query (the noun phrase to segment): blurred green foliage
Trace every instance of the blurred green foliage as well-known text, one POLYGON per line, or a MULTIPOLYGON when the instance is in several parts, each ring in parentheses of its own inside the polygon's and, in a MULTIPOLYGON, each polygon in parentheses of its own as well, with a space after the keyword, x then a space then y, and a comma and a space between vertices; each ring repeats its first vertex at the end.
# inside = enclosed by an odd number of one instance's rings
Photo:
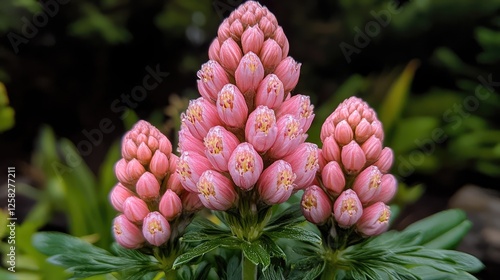
POLYGON ((14 126, 15 122, 14 114, 15 114, 14 110, 13 108, 9 106, 9 101, 6 89, 3 83, 0 82, 0 133, 4 131, 8 130, 14 126))
MULTIPOLYGON (((394 202, 402 208, 418 199, 425 190, 437 192, 445 187, 452 191, 464 184, 464 174, 473 177, 475 183, 497 188, 496 180, 500 177, 500 128, 499 124, 500 90, 500 1, 445 0, 441 1, 419 0, 396 2, 386 0, 340 1, 333 0, 304 2, 296 0, 285 4, 274 1, 263 1, 276 15, 290 42, 290 54, 303 64, 297 92, 310 95, 315 105, 316 118, 309 132, 309 141, 318 143, 321 124, 340 102, 353 95, 360 96, 377 110, 386 130, 385 145, 394 149, 396 159, 392 171, 400 181, 399 192, 394 202), (352 62, 348 64, 339 46, 342 41, 352 45, 357 34, 384 12, 389 14, 388 24, 371 37, 367 46, 351 56, 352 62)), ((151 101, 155 113, 149 116, 159 128, 164 120, 163 112, 165 103, 172 104, 164 111, 168 117, 165 127, 174 131, 179 126, 179 113, 187 98, 196 97, 196 72, 207 59, 208 44, 216 35, 218 25, 222 20, 214 4, 227 8, 226 16, 237 1, 159 0, 138 1, 124 0, 96 0, 92 1, 68 1, 41 31, 45 36, 37 35, 26 44, 33 49, 25 53, 15 54, 6 38, 0 48, 0 81, 4 81, 11 95, 10 105, 5 90, 0 86, 0 132, 11 128, 14 123, 14 108, 17 115, 33 96, 40 92, 45 93, 42 98, 51 104, 69 95, 77 97, 90 91, 88 104, 98 107, 99 103, 109 111, 109 102, 97 99, 97 95, 118 94, 115 89, 133 79, 122 77, 106 80, 116 69, 113 64, 126 65, 136 58, 142 68, 155 56, 168 64, 172 73, 168 87, 181 88, 174 96, 172 89, 160 88, 164 95, 151 101), (53 48, 58 55, 64 42, 76 40, 73 46, 84 45, 83 49, 65 50, 63 58, 73 56, 95 61, 91 73, 74 73, 79 79, 70 79, 71 89, 84 89, 78 94, 56 87, 66 83, 67 68, 61 67, 55 59, 50 63, 58 80, 34 79, 44 73, 37 66, 37 51, 53 48), (57 39, 55 46, 45 41, 50 35, 57 39), (147 49, 135 49, 142 43, 146 44, 147 49), (143 38, 155 38, 151 41, 142 42, 143 38), (26 83, 31 87, 18 89, 26 83), (110 59, 116 53, 123 54, 110 59)), ((22 225, 17 228, 22 261, 27 267, 20 267, 19 279, 63 279, 65 274, 59 269, 45 263, 44 258, 34 251, 29 242, 31 234, 48 225, 57 213, 64 213, 68 233, 85 238, 107 250, 111 242, 110 225, 114 213, 107 200, 107 194, 115 182, 112 166, 120 154, 116 141, 94 174, 68 138, 60 138, 48 125, 40 129, 29 167, 40 186, 20 186, 21 194, 36 201, 22 225)), ((22 34, 23 16, 29 21, 43 9, 37 0, 0 0, 0 35, 4 37, 11 32, 22 34)), ((91 109, 71 103, 87 118, 102 118, 101 114, 88 114, 91 109)), ((130 127, 136 118, 124 119, 124 128, 130 127)))

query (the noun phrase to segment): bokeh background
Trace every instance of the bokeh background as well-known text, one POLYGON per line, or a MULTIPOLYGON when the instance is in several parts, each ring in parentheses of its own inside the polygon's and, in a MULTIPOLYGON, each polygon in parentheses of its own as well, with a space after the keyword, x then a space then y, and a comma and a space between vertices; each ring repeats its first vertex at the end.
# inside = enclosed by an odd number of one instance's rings
MULTIPOLYGON (((7 206, 7 167, 16 167, 17 261, 18 273, 14 276, 1 269, 0 279, 65 279, 62 269, 46 264, 45 258, 30 245, 30 237, 35 231, 54 230, 81 236, 103 248, 111 244, 110 223, 115 214, 107 202, 107 194, 116 181, 112 168, 119 156, 119 141, 124 132, 140 118, 155 124, 175 143, 180 114, 186 107, 189 99, 197 97, 196 73, 208 59, 208 47, 223 19, 243 1, 233 0, 148 0, 144 1, 124 0, 1 0, 0 5, 0 166, 2 210, 7 206), (157 72, 144 94, 139 94, 145 79, 152 72, 157 72)), ((400 188, 393 205, 399 214, 392 227, 400 230, 412 222, 448 208, 464 208, 473 224, 471 230, 457 249, 473 254, 486 264, 486 269, 475 276, 481 279, 492 279, 500 274, 500 197, 498 189, 500 174, 500 1, 430 0, 397 1, 341 0, 291 1, 260 1, 276 15, 290 42, 290 55, 302 64, 301 76, 295 92, 310 95, 316 108, 316 119, 309 133, 309 141, 318 143, 321 123, 343 99, 355 95, 361 97, 377 110, 386 131, 385 145, 394 148, 396 160, 392 171, 400 180, 400 188)), ((2 260, 7 249, 5 226, 2 226, 2 260)), ((3 210, 0 223, 5 223, 7 213, 3 210)))

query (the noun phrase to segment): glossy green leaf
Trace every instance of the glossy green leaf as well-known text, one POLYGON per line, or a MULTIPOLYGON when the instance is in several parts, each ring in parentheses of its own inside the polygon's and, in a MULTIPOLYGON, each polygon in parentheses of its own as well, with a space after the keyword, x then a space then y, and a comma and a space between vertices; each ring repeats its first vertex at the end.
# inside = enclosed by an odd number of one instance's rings
POLYGON ((418 233, 422 236, 419 244, 424 244, 428 243, 460 225, 467 219, 465 212, 461 210, 457 209, 451 209, 440 212, 416 222, 407 227, 404 231, 406 233, 418 233))
POLYGON ((159 263, 155 260, 148 256, 145 256, 137 251, 124 253, 122 248, 121 250, 120 256, 116 256, 105 250, 95 246, 81 239, 66 234, 53 232, 40 232, 33 235, 32 243, 41 252, 52 257, 48 259, 49 262, 66 268, 68 272, 73 273, 73 278, 77 279, 115 272, 120 272, 124 279, 150 279, 151 275, 156 275, 160 268, 159 263))
POLYGON ((237 248, 241 245, 241 241, 233 237, 227 237, 211 240, 204 242, 181 255, 176 259, 173 265, 174 269, 178 267, 183 264, 187 263, 191 260, 198 257, 203 255, 215 249, 220 247, 231 248, 237 248))
POLYGON ((467 233, 468 233, 472 226, 472 224, 469 220, 465 220, 448 231, 437 237, 427 242, 422 244, 424 246, 428 248, 443 249, 452 249, 456 248, 462 240, 467 233))
POLYGON ((290 239, 298 241, 313 243, 321 243, 321 238, 315 233, 307 229, 300 227, 297 226, 293 227, 283 227, 274 229, 271 231, 266 231, 264 234, 272 238, 281 238, 290 239))
POLYGON ((255 241, 253 242, 245 242, 241 243, 242 245, 242 250, 244 254, 244 256, 254 264, 257 265, 261 264, 263 266, 262 270, 266 270, 267 268, 270 264, 270 257, 269 253, 265 250, 259 241, 255 241))

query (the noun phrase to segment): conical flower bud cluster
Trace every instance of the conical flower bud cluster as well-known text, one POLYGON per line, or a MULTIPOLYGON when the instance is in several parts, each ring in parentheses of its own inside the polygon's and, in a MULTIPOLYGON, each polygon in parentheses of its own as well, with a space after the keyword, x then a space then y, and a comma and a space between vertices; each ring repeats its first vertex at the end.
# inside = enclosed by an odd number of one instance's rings
POLYGON ((253 1, 247 1, 238 8, 220 25, 217 38, 212 42, 209 51, 209 59, 198 72, 198 87, 201 97, 191 101, 187 109, 181 116, 182 122, 179 138, 180 157, 177 169, 181 183, 187 191, 198 195, 205 207, 215 210, 226 210, 236 205, 241 194, 255 189, 259 196, 259 200, 267 204, 276 204, 287 200, 292 192, 310 186, 319 168, 319 150, 317 145, 305 142, 308 130, 314 117, 313 107, 308 96, 290 94, 298 82, 301 64, 288 56, 289 43, 275 17, 268 9, 253 1))
POLYGON ((175 172, 177 165, 178 157, 172 154, 172 146, 168 138, 148 122, 141 120, 122 138, 122 158, 115 164, 115 173, 119 182, 112 190, 110 194, 110 200, 114 208, 121 213, 114 221, 113 230, 116 241, 125 248, 137 248, 147 245, 160 246, 168 240, 172 233, 170 223, 175 223, 176 219, 188 208, 193 211, 200 207, 200 203, 189 199, 184 198, 189 194, 183 189, 175 172))
POLYGON ((302 210, 306 218, 310 221, 317 224, 323 224, 333 215, 335 222, 342 228, 356 227, 357 231, 364 236, 378 235, 388 229, 390 214, 389 207, 385 204, 391 200, 396 193, 397 182, 394 176, 388 172, 392 165, 394 156, 391 149, 383 146, 384 133, 383 128, 374 110, 360 98, 350 97, 339 105, 335 111, 328 117, 322 126, 321 133, 321 140, 323 144, 321 152, 321 175, 319 185, 305 191, 302 201, 302 210), (324 201, 328 198, 330 205, 325 202, 319 203, 311 203, 311 201, 324 201))

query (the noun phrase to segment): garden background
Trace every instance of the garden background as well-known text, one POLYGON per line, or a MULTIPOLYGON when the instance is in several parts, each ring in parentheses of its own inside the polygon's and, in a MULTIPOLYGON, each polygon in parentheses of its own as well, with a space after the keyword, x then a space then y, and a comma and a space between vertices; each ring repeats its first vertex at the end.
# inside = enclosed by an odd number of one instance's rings
MULTIPOLYGON (((158 127, 175 143, 180 114, 187 106, 188 100, 197 96, 196 73, 208 58, 208 46, 216 35, 218 24, 243 1, 153 0, 142 1, 122 0, 22 0, 0 1, 0 83, 0 152, 1 204, 4 210, 7 206, 7 168, 16 167, 17 273, 13 279, 42 279, 51 275, 64 275, 61 269, 45 264, 45 258, 31 246, 30 237, 36 231, 54 230, 81 236, 105 248, 111 241, 111 220, 116 214, 108 204, 108 192, 116 182, 112 168, 119 156, 118 144, 122 135, 138 119, 146 119, 158 127)), ((400 1, 260 1, 276 15, 290 42, 290 55, 302 64, 301 76, 295 92, 310 95, 315 106, 316 119, 309 133, 309 141, 317 142, 321 123, 343 99, 353 95, 361 97, 377 110, 386 132, 385 146, 393 147, 396 160, 392 170, 400 182, 400 189, 394 202, 401 210, 392 228, 401 229, 412 222, 444 209, 463 208, 474 225, 457 249, 475 255, 485 263, 486 269, 476 275, 479 279, 491 279, 500 273, 500 196, 498 186, 500 175, 500 1, 428 0, 400 1)), ((6 227, 2 225, 3 242, 0 247, 4 268, 8 248, 6 227)), ((13 277, 3 268, 0 278, 13 277)), ((0 224, 7 221, 7 212, 3 211, 0 224)))

